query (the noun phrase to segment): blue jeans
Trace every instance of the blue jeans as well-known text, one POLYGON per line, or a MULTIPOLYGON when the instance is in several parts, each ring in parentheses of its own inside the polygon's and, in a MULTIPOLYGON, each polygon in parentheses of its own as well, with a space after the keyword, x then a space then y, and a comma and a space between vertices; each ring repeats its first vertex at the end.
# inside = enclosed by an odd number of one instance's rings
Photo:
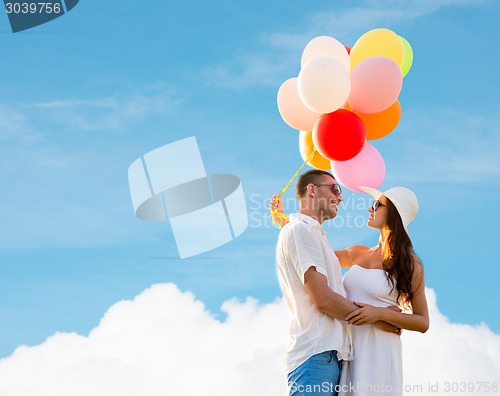
POLYGON ((341 362, 337 360, 337 351, 327 351, 312 356, 294 370, 288 374, 289 396, 305 396, 320 395, 337 396, 337 386, 339 383, 341 362))

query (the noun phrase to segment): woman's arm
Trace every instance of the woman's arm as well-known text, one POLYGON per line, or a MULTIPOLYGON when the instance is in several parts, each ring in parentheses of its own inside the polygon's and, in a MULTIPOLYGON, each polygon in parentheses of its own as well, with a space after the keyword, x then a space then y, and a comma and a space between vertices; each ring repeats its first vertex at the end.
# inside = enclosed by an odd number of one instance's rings
POLYGON ((384 321, 400 328, 425 333, 429 327, 429 319, 428 308, 425 293, 424 277, 423 270, 419 263, 415 262, 415 268, 412 281, 413 295, 411 300, 412 308, 412 314, 402 313, 389 309, 371 306, 371 305, 359 302, 354 302, 361 308, 351 313, 345 318, 349 323, 355 325, 371 324, 380 321, 384 321))
POLYGON ((335 250, 334 252, 338 259, 342 268, 350 268, 352 265, 352 260, 349 254, 348 249, 345 249, 341 250, 335 250))
POLYGON ((361 245, 354 245, 356 246, 351 246, 341 250, 335 250, 334 252, 338 259, 342 268, 351 268, 353 264, 357 262, 360 254, 361 254, 369 248, 365 246, 361 245))

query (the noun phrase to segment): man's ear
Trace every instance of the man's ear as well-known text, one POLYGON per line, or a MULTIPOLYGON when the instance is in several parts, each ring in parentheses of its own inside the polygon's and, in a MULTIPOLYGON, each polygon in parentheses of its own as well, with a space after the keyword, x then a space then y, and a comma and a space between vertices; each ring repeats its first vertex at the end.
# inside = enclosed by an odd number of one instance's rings
POLYGON ((315 195, 315 186, 311 183, 307 185, 306 189, 306 193, 309 195, 314 197, 315 195))

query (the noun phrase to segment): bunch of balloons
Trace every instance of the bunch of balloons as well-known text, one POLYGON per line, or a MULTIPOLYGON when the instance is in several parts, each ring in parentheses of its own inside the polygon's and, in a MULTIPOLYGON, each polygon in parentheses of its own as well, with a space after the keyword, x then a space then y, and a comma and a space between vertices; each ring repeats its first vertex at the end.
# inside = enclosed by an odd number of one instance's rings
POLYGON ((319 36, 309 42, 303 52, 298 77, 290 78, 281 85, 277 98, 279 112, 286 124, 300 131, 299 147, 302 158, 311 166, 320 169, 331 169, 336 179, 344 186, 353 191, 361 192, 359 186, 379 187, 385 178, 385 163, 379 151, 367 141, 383 138, 395 129, 401 117, 402 110, 398 98, 401 91, 403 78, 411 68, 413 57, 411 46, 405 39, 388 29, 379 28, 369 31, 360 37, 351 49, 330 36, 319 36), (316 154, 309 158, 314 149, 316 154))

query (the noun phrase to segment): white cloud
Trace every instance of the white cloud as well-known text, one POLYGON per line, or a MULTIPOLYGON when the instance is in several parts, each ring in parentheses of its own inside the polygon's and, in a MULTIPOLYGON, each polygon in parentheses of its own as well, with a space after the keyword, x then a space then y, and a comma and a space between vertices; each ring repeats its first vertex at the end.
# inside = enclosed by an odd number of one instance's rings
POLYGON ((500 375, 500 335, 493 333, 485 324, 473 325, 452 323, 438 310, 435 292, 431 289, 427 289, 427 297, 430 311, 431 323, 429 331, 424 334, 406 331, 403 336, 405 385, 416 390, 420 386, 425 390, 424 394, 444 395, 449 394, 468 394, 485 395, 493 393, 479 389, 479 383, 483 382, 483 388, 486 383, 498 382, 500 375), (463 382, 467 383, 467 387, 474 382, 474 391, 461 392, 446 392, 446 386, 455 386, 463 382), (428 392, 429 383, 434 385, 438 384, 439 392, 428 392))
POLYGON ((380 27, 388 27, 398 23, 402 23, 431 14, 444 7, 453 6, 478 6, 490 0, 387 0, 382 2, 378 0, 366 0, 357 3, 357 6, 334 11, 324 11, 313 14, 309 17, 307 25, 309 30, 303 33, 310 39, 315 36, 327 34, 342 40, 351 40, 353 45, 355 40, 368 30, 380 27))
POLYGON ((0 139, 3 147, 8 142, 13 140, 22 142, 24 144, 32 144, 37 142, 39 138, 39 134, 35 133, 30 126, 26 117, 23 112, 10 106, 2 105, 0 103, 0 139))
POLYGON ((56 334, 40 345, 32 348, 21 347, 10 357, 0 362, 0 392, 3 396, 94 395, 113 396, 175 394, 192 395, 252 395, 265 383, 271 394, 279 394, 285 385, 280 381, 271 381, 281 376, 281 355, 286 333, 286 315, 280 303, 260 306, 253 299, 242 303, 227 301, 222 309, 229 315, 223 324, 206 312, 202 303, 198 301, 189 293, 182 293, 172 284, 152 286, 132 301, 123 301, 111 307, 98 326, 86 337, 73 334, 56 334))
MULTIPOLYGON (((0 361, 0 395, 5 396, 126 396, 171 394, 223 396, 228 395, 285 395, 287 391, 283 369, 283 360, 287 337, 288 317, 284 303, 280 300, 269 304, 260 304, 252 298, 244 302, 233 300, 225 302, 222 309, 228 317, 222 322, 213 317, 191 293, 179 291, 174 284, 158 284, 144 291, 132 301, 122 301, 112 306, 95 329, 87 336, 64 333, 55 334, 40 345, 32 347, 19 347, 11 356, 0 361)), ((433 290, 427 290, 432 321, 430 330, 424 335, 407 332, 403 335, 406 384, 413 387, 439 383, 440 391, 432 394, 445 395, 445 382, 490 382, 498 380, 500 372, 500 336, 491 332, 485 325, 474 326, 450 323, 438 310, 433 290)), ((489 394, 475 390, 473 394, 489 394)))
POLYGON ((33 111, 42 110, 37 116, 72 130, 92 131, 97 130, 109 130, 116 131, 126 127, 132 122, 140 121, 153 115, 166 113, 172 111, 180 102, 167 92, 149 92, 147 93, 137 93, 126 96, 116 96, 85 100, 75 100, 69 99, 44 102, 26 105, 27 109, 33 111))
POLYGON ((286 62, 278 62, 271 53, 261 54, 245 54, 235 57, 234 61, 232 65, 212 65, 204 69, 204 73, 208 78, 208 83, 215 86, 237 90, 258 86, 275 86, 276 76, 281 74, 289 68, 286 62))

